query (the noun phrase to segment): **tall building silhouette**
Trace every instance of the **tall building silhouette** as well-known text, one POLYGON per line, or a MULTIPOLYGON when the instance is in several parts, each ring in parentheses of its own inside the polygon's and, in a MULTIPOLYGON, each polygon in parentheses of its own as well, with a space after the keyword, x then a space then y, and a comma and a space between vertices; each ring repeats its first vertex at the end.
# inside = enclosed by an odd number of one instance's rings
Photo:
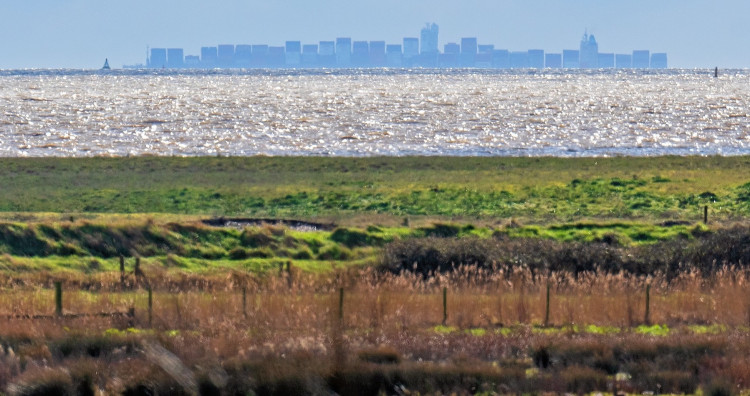
POLYGON ((528 51, 512 51, 510 54, 510 68, 524 69, 530 67, 529 60, 529 55, 528 51))
POLYGON ((632 68, 649 68, 650 64, 650 51, 646 50, 634 50, 632 56, 632 68))
POLYGON ((580 68, 598 68, 598 45, 595 39, 594 35, 588 35, 588 33, 585 33, 581 41, 580 46, 580 56, 579 60, 580 64, 580 68))
POLYGON ((252 46, 247 44, 240 44, 235 47, 235 67, 246 68, 251 67, 252 57, 252 46))
POLYGON ((168 48, 167 51, 167 68, 180 68, 184 67, 184 52, 182 48, 168 48))
POLYGON ((318 58, 318 44, 307 44, 302 47, 302 57, 301 62, 303 67, 319 67, 318 58))
POLYGON ((370 66, 375 67, 382 67, 386 65, 386 41, 370 41, 369 46, 369 62, 370 66))
POLYGON ((632 55, 630 54, 616 54, 615 57, 615 67, 619 69, 630 68, 632 68, 632 55))
POLYGON ((417 38, 407 37, 403 39, 403 66, 408 67, 413 66, 418 63, 419 55, 419 39, 417 38))
POLYGON ((667 62, 667 54, 665 53, 652 53, 651 58, 650 67, 656 69, 665 69, 668 67, 667 62))
POLYGON ((402 46, 399 44, 390 44, 386 46, 386 65, 389 67, 403 67, 403 59, 402 46))
POLYGON ((352 43, 351 38, 337 38, 336 41, 335 53, 336 57, 336 65, 340 67, 351 67, 352 43))
POLYGON ((201 47, 201 63, 202 67, 212 68, 217 66, 218 54, 217 47, 201 47))
POLYGON ((150 51, 150 56, 147 63, 149 67, 156 68, 162 68, 167 67, 167 50, 164 48, 152 48, 150 51))
POLYGON ((563 68, 569 69, 572 68, 580 68, 580 50, 563 50, 563 68))
POLYGON ((302 46, 300 41, 286 41, 285 46, 285 65, 293 67, 300 66, 302 62, 302 46))
POLYGON ((505 49, 495 49, 492 53, 492 66, 496 68, 505 69, 510 68, 510 54, 509 50, 505 49))
POLYGON ((436 54, 439 52, 438 47, 438 40, 439 28, 437 24, 433 23, 431 24, 427 24, 421 31, 421 49, 420 53, 425 54, 436 54))
POLYGON ((538 49, 529 49, 528 52, 528 67, 533 68, 540 69, 544 68, 545 64, 545 55, 544 50, 538 49))
POLYGON ((460 58, 460 67, 474 67, 475 63, 475 59, 478 52, 478 41, 476 37, 470 37, 461 39, 460 58))
POLYGON ((599 53, 598 56, 598 67, 601 68, 614 68, 615 66, 615 54, 613 53, 599 53))
POLYGON ((545 55, 545 66, 546 68, 550 68, 557 69, 562 68, 562 54, 558 53, 548 53, 546 54, 545 55))
POLYGON ((218 60, 219 66, 224 67, 232 67, 234 62, 234 55, 235 49, 234 45, 228 44, 222 44, 218 46, 218 60))
POLYGON ((320 66, 327 67, 332 67, 336 66, 336 58, 335 41, 320 41, 318 51, 318 61, 320 66))

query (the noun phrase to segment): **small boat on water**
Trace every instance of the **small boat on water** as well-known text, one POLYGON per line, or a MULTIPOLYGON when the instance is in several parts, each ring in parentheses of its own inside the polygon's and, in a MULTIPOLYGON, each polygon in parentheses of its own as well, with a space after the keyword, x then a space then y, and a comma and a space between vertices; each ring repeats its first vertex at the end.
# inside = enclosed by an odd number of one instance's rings
POLYGON ((103 70, 109 70, 111 69, 109 65, 108 60, 109 59, 105 58, 105 62, 102 68, 100 69, 103 70))

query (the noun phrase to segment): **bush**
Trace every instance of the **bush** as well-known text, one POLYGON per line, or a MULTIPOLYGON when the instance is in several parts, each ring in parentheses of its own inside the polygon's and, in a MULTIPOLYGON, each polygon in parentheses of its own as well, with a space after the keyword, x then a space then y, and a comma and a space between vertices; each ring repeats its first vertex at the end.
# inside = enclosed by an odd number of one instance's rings
POLYGON ((750 230, 746 227, 736 227, 713 232, 695 239, 676 239, 643 246, 632 247, 622 246, 614 237, 604 237, 601 241, 583 242, 566 242, 536 238, 507 239, 503 234, 489 240, 472 237, 449 239, 432 237, 397 240, 386 245, 382 254, 382 268, 393 272, 410 271, 427 275, 433 272, 447 272, 460 265, 474 265, 486 268, 500 268, 508 270, 521 267, 535 272, 551 270, 569 272, 577 275, 584 272, 601 272, 616 273, 623 271, 638 275, 666 274, 669 279, 684 271, 697 270, 707 276, 724 266, 750 266, 750 230))
POLYGON ((250 256, 249 255, 247 250, 241 247, 236 247, 232 249, 231 249, 228 254, 230 259, 235 260, 239 260, 246 259, 250 256))
POLYGON ((569 392, 580 394, 590 393, 596 391, 607 391, 607 378, 605 373, 586 367, 574 366, 565 369, 559 374, 565 385, 565 389, 569 392))
POLYGON ((245 247, 254 248, 267 247, 272 245, 275 241, 267 229, 258 230, 254 230, 250 228, 246 228, 240 235, 240 241, 241 245, 245 247))
POLYGON ((388 347, 382 347, 378 348, 373 348, 364 350, 359 352, 358 356, 361 361, 372 363, 381 364, 396 364, 400 362, 401 358, 399 354, 395 349, 388 347))
POLYGON ((21 376, 17 382, 8 386, 7 389, 8 394, 14 396, 38 396, 61 395, 71 395, 75 394, 72 378, 67 371, 60 369, 42 368, 28 371, 21 376))
POLYGON ((341 247, 337 245, 333 245, 324 249, 318 254, 317 259, 320 260, 333 260, 337 261, 346 260, 351 257, 351 251, 344 247, 341 247))
POLYGON ((295 252, 292 256, 292 258, 296 260, 309 260, 313 258, 313 253, 307 248, 303 248, 295 252))
POLYGON ((457 225, 440 223, 436 223, 429 227, 423 227, 418 229, 424 233, 428 237, 447 238, 456 237, 462 229, 457 225))

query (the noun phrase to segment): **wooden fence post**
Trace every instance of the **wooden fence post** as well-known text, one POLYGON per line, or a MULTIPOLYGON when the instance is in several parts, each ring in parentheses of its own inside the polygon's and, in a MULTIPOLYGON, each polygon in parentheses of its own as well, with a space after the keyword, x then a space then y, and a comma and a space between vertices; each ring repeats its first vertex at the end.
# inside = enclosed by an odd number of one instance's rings
POLYGON ((707 224, 708 222, 708 205, 704 206, 704 224, 707 224))
POLYGON ((443 287, 443 315, 442 325, 445 326, 447 322, 447 287, 443 287))
POLYGON ((121 254, 119 257, 120 278, 121 287, 122 286, 124 286, 125 280, 125 262, 124 258, 121 254))
POLYGON ((243 286, 242 289, 242 307, 243 315, 246 319, 247 315, 247 290, 246 286, 243 286))
POLYGON ((339 290, 339 313, 338 311, 339 318, 339 322, 343 322, 344 314, 343 310, 344 304, 344 289, 342 286, 339 290))
POLYGON ((56 281, 55 283, 54 281, 55 293, 55 315, 59 317, 62 316, 62 284, 60 281, 56 281))
POLYGON ((150 287, 147 289, 148 293, 148 325, 150 329, 152 326, 152 305, 153 301, 152 296, 152 290, 150 287))
POLYGON ((550 308, 550 293, 551 285, 549 281, 548 280, 546 287, 546 306, 545 313, 544 326, 547 327, 549 326, 550 308))
POLYGON ((650 290, 651 286, 650 283, 647 283, 646 288, 646 292, 645 311, 644 322, 646 325, 650 325, 650 290))

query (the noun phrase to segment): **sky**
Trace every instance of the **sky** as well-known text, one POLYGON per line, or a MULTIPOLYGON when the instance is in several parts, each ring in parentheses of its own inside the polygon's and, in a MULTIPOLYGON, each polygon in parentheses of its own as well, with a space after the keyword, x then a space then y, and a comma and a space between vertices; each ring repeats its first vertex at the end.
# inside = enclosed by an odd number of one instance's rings
POLYGON ((113 67, 145 62, 147 47, 185 48, 185 55, 199 54, 200 47, 221 44, 260 44, 283 45, 286 40, 300 40, 305 44, 349 36, 356 40, 385 40, 390 44, 400 44, 403 37, 418 37, 421 28, 429 21, 440 25, 440 49, 446 42, 460 42, 461 37, 478 37, 480 44, 495 44, 496 48, 513 50, 540 49, 551 52, 577 48, 585 30, 595 35, 601 52, 631 53, 635 48, 668 53, 670 67, 691 68, 750 68, 750 0, 358 0, 169 0, 139 0, 117 1, 87 0, 0 0, 0 68, 99 68, 107 57, 113 67))

